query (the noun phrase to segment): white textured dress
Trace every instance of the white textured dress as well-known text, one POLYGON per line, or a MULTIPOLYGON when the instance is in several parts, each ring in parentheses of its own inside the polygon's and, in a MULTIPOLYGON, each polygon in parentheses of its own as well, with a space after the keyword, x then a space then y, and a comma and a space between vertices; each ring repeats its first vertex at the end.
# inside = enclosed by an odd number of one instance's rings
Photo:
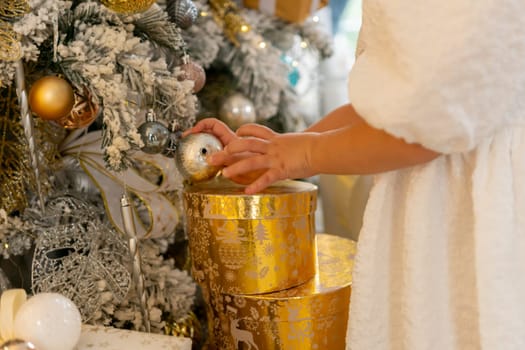
POLYGON ((409 349, 464 350, 475 349, 502 350, 525 349, 525 0, 364 0, 361 51, 350 74, 350 99, 358 113, 370 124, 393 135, 444 154, 428 164, 377 175, 367 206, 359 242, 353 278, 353 290, 346 349, 358 350, 409 349))

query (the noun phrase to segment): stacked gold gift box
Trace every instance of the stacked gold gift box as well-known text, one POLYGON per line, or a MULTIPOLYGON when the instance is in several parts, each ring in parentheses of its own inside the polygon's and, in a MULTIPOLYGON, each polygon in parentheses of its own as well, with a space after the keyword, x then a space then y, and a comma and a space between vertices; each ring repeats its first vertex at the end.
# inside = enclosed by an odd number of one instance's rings
POLYGON ((251 349, 256 350, 328 349, 333 350, 344 349, 351 288, 351 274, 355 249, 355 242, 336 236, 315 233, 315 214, 317 199, 317 187, 309 183, 296 181, 280 182, 255 195, 243 194, 243 187, 223 179, 217 179, 213 181, 187 188, 185 192, 185 202, 193 275, 201 287, 206 302, 207 310, 210 349, 225 350, 251 349))

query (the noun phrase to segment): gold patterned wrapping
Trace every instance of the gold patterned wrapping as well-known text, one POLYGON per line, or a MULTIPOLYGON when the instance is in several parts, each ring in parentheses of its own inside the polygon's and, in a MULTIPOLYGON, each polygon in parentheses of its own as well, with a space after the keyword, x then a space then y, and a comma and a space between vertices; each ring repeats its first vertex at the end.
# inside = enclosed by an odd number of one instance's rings
POLYGON ((245 195, 242 187, 224 179, 219 179, 185 189, 184 195, 193 275, 197 282, 204 283, 223 293, 238 294, 255 294, 287 289, 301 284, 311 279, 315 274, 315 264, 316 260, 314 216, 316 206, 317 186, 308 183, 296 181, 285 181, 278 183, 255 195, 245 195))
POLYGON ((327 5, 329 1, 327 0, 298 0, 294 1, 286 0, 243 0, 243 5, 248 8, 261 10, 266 13, 272 14, 284 20, 294 23, 300 23, 313 14, 312 12, 312 8, 319 9, 327 5), (271 12, 266 10, 269 6, 273 6, 271 12))
POLYGON ((316 278, 298 287, 274 293, 259 295, 238 295, 222 294, 214 289, 202 288, 208 307, 207 313, 210 333, 209 350, 235 350, 239 349, 280 350, 315 349, 324 350, 344 350, 352 281, 352 271, 356 245, 354 241, 337 236, 317 233, 318 263, 316 278))

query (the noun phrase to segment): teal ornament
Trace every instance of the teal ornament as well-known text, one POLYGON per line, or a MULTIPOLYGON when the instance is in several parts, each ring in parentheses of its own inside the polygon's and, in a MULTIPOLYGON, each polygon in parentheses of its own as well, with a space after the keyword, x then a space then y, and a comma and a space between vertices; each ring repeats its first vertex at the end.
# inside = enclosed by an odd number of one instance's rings
POLYGON ((296 87, 301 77, 299 70, 294 62, 296 62, 291 56, 284 54, 281 55, 281 59, 288 67, 288 78, 289 82, 292 87, 296 87))

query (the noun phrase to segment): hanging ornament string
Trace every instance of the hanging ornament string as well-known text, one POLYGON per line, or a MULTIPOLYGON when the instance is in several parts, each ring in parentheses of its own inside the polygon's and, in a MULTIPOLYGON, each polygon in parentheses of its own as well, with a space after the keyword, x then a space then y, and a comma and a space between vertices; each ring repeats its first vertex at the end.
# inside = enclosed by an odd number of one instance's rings
POLYGON ((41 183, 40 178, 40 171, 38 158, 36 152, 36 148, 34 132, 34 125, 31 113, 29 108, 27 91, 25 85, 25 76, 23 64, 21 60, 16 61, 16 81, 17 93, 20 107, 21 121, 28 144, 31 165, 35 179, 36 190, 40 208, 43 214, 45 212, 45 208, 41 183))
POLYGON ((55 15, 53 21, 53 62, 57 63, 58 58, 57 57, 57 52, 59 37, 59 32, 58 34, 59 29, 59 25, 58 16, 59 12, 58 7, 55 3, 55 15))

